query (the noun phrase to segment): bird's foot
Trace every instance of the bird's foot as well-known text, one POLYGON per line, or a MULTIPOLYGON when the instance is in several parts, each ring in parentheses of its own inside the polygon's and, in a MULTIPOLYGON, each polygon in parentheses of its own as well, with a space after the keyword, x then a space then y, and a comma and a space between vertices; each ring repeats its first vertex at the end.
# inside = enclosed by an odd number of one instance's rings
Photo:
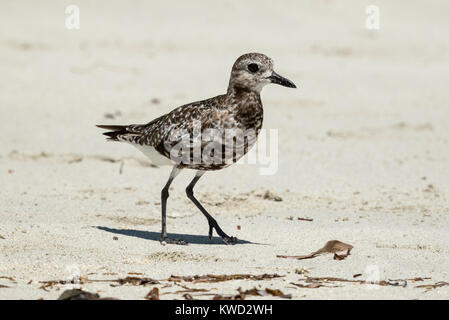
POLYGON ((231 237, 224 233, 215 220, 210 220, 208 221, 209 225, 209 239, 212 240, 213 232, 214 227, 220 237, 222 238, 223 242, 227 245, 232 245, 236 243, 237 242, 237 238, 232 236, 231 237))
POLYGON ((188 243, 181 239, 173 239, 169 238, 166 236, 162 236, 160 240, 161 244, 163 245, 168 244, 183 245, 187 245, 188 243))
POLYGON ((236 237, 230 236, 232 237, 227 236, 223 236, 225 237, 222 237, 222 239, 226 245, 234 245, 237 241, 238 239, 236 237))

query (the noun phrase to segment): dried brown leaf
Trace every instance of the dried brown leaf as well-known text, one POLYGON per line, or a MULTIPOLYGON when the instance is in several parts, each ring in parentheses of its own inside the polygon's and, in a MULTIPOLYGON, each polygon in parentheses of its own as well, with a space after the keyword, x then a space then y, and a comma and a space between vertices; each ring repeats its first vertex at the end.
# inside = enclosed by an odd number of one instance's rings
POLYGON ((267 288, 264 290, 269 294, 273 296, 279 297, 287 299, 291 299, 291 294, 284 294, 281 290, 277 289, 273 289, 267 288))
POLYGON ((315 252, 316 254, 327 253, 334 253, 340 255, 344 254, 346 251, 347 255, 352 250, 353 246, 349 244, 347 244, 337 240, 331 240, 326 243, 323 248, 322 248, 315 252))
POLYGON ((154 287, 150 292, 149 291, 145 297, 145 299, 150 300, 160 300, 159 297, 159 289, 156 287, 154 287))
POLYGON ((299 256, 276 255, 279 258, 292 258, 300 260, 313 258, 321 254, 328 253, 334 253, 334 260, 341 260, 347 257, 350 253, 353 247, 352 245, 344 243, 340 241, 336 240, 331 240, 326 243, 323 247, 318 250, 307 255, 299 256))

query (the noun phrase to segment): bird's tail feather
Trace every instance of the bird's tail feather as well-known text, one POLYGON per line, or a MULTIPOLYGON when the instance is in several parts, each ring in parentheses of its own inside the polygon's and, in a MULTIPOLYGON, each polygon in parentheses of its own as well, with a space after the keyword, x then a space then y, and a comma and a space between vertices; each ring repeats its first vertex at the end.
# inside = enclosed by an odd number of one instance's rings
POLYGON ((117 141, 119 141, 117 137, 120 135, 122 135, 128 133, 127 129, 127 126, 121 125, 97 125, 97 127, 104 129, 111 130, 113 131, 105 132, 102 134, 108 136, 108 140, 117 141))

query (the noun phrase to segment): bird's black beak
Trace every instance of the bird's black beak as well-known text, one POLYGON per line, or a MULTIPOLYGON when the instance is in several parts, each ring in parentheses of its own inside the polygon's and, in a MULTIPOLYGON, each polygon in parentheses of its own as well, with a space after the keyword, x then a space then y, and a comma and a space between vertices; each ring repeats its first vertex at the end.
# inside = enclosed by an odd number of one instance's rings
POLYGON ((278 84, 282 86, 293 88, 296 88, 296 85, 291 81, 281 76, 275 72, 273 71, 271 76, 268 77, 268 78, 271 82, 272 83, 278 84))

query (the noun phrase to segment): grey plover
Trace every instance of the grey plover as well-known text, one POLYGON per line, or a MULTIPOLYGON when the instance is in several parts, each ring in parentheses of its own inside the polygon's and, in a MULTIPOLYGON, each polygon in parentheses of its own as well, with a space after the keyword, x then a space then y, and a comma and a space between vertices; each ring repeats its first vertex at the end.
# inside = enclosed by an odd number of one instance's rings
POLYGON ((166 226, 166 208, 170 185, 179 172, 184 168, 197 170, 195 176, 186 189, 187 197, 191 200, 207 219, 209 226, 209 236, 211 240, 214 228, 225 244, 233 244, 238 240, 234 237, 228 236, 219 226, 217 222, 204 208, 194 195, 193 188, 201 177, 206 171, 222 169, 239 160, 255 143, 263 122, 263 110, 260 94, 262 88, 269 83, 273 83, 292 88, 296 88, 294 83, 274 72, 272 59, 260 53, 249 53, 241 56, 235 61, 232 69, 227 93, 212 98, 183 105, 145 124, 119 125, 97 125, 101 128, 111 130, 102 134, 109 136, 108 140, 127 142, 135 146, 151 159, 154 164, 174 166, 168 180, 161 192, 162 221, 161 240, 169 243, 184 244, 184 240, 168 238, 166 226), (233 145, 230 153, 227 148, 229 144, 233 145), (239 134, 244 135, 240 140, 239 134), (228 136, 227 131, 233 133, 228 136))

